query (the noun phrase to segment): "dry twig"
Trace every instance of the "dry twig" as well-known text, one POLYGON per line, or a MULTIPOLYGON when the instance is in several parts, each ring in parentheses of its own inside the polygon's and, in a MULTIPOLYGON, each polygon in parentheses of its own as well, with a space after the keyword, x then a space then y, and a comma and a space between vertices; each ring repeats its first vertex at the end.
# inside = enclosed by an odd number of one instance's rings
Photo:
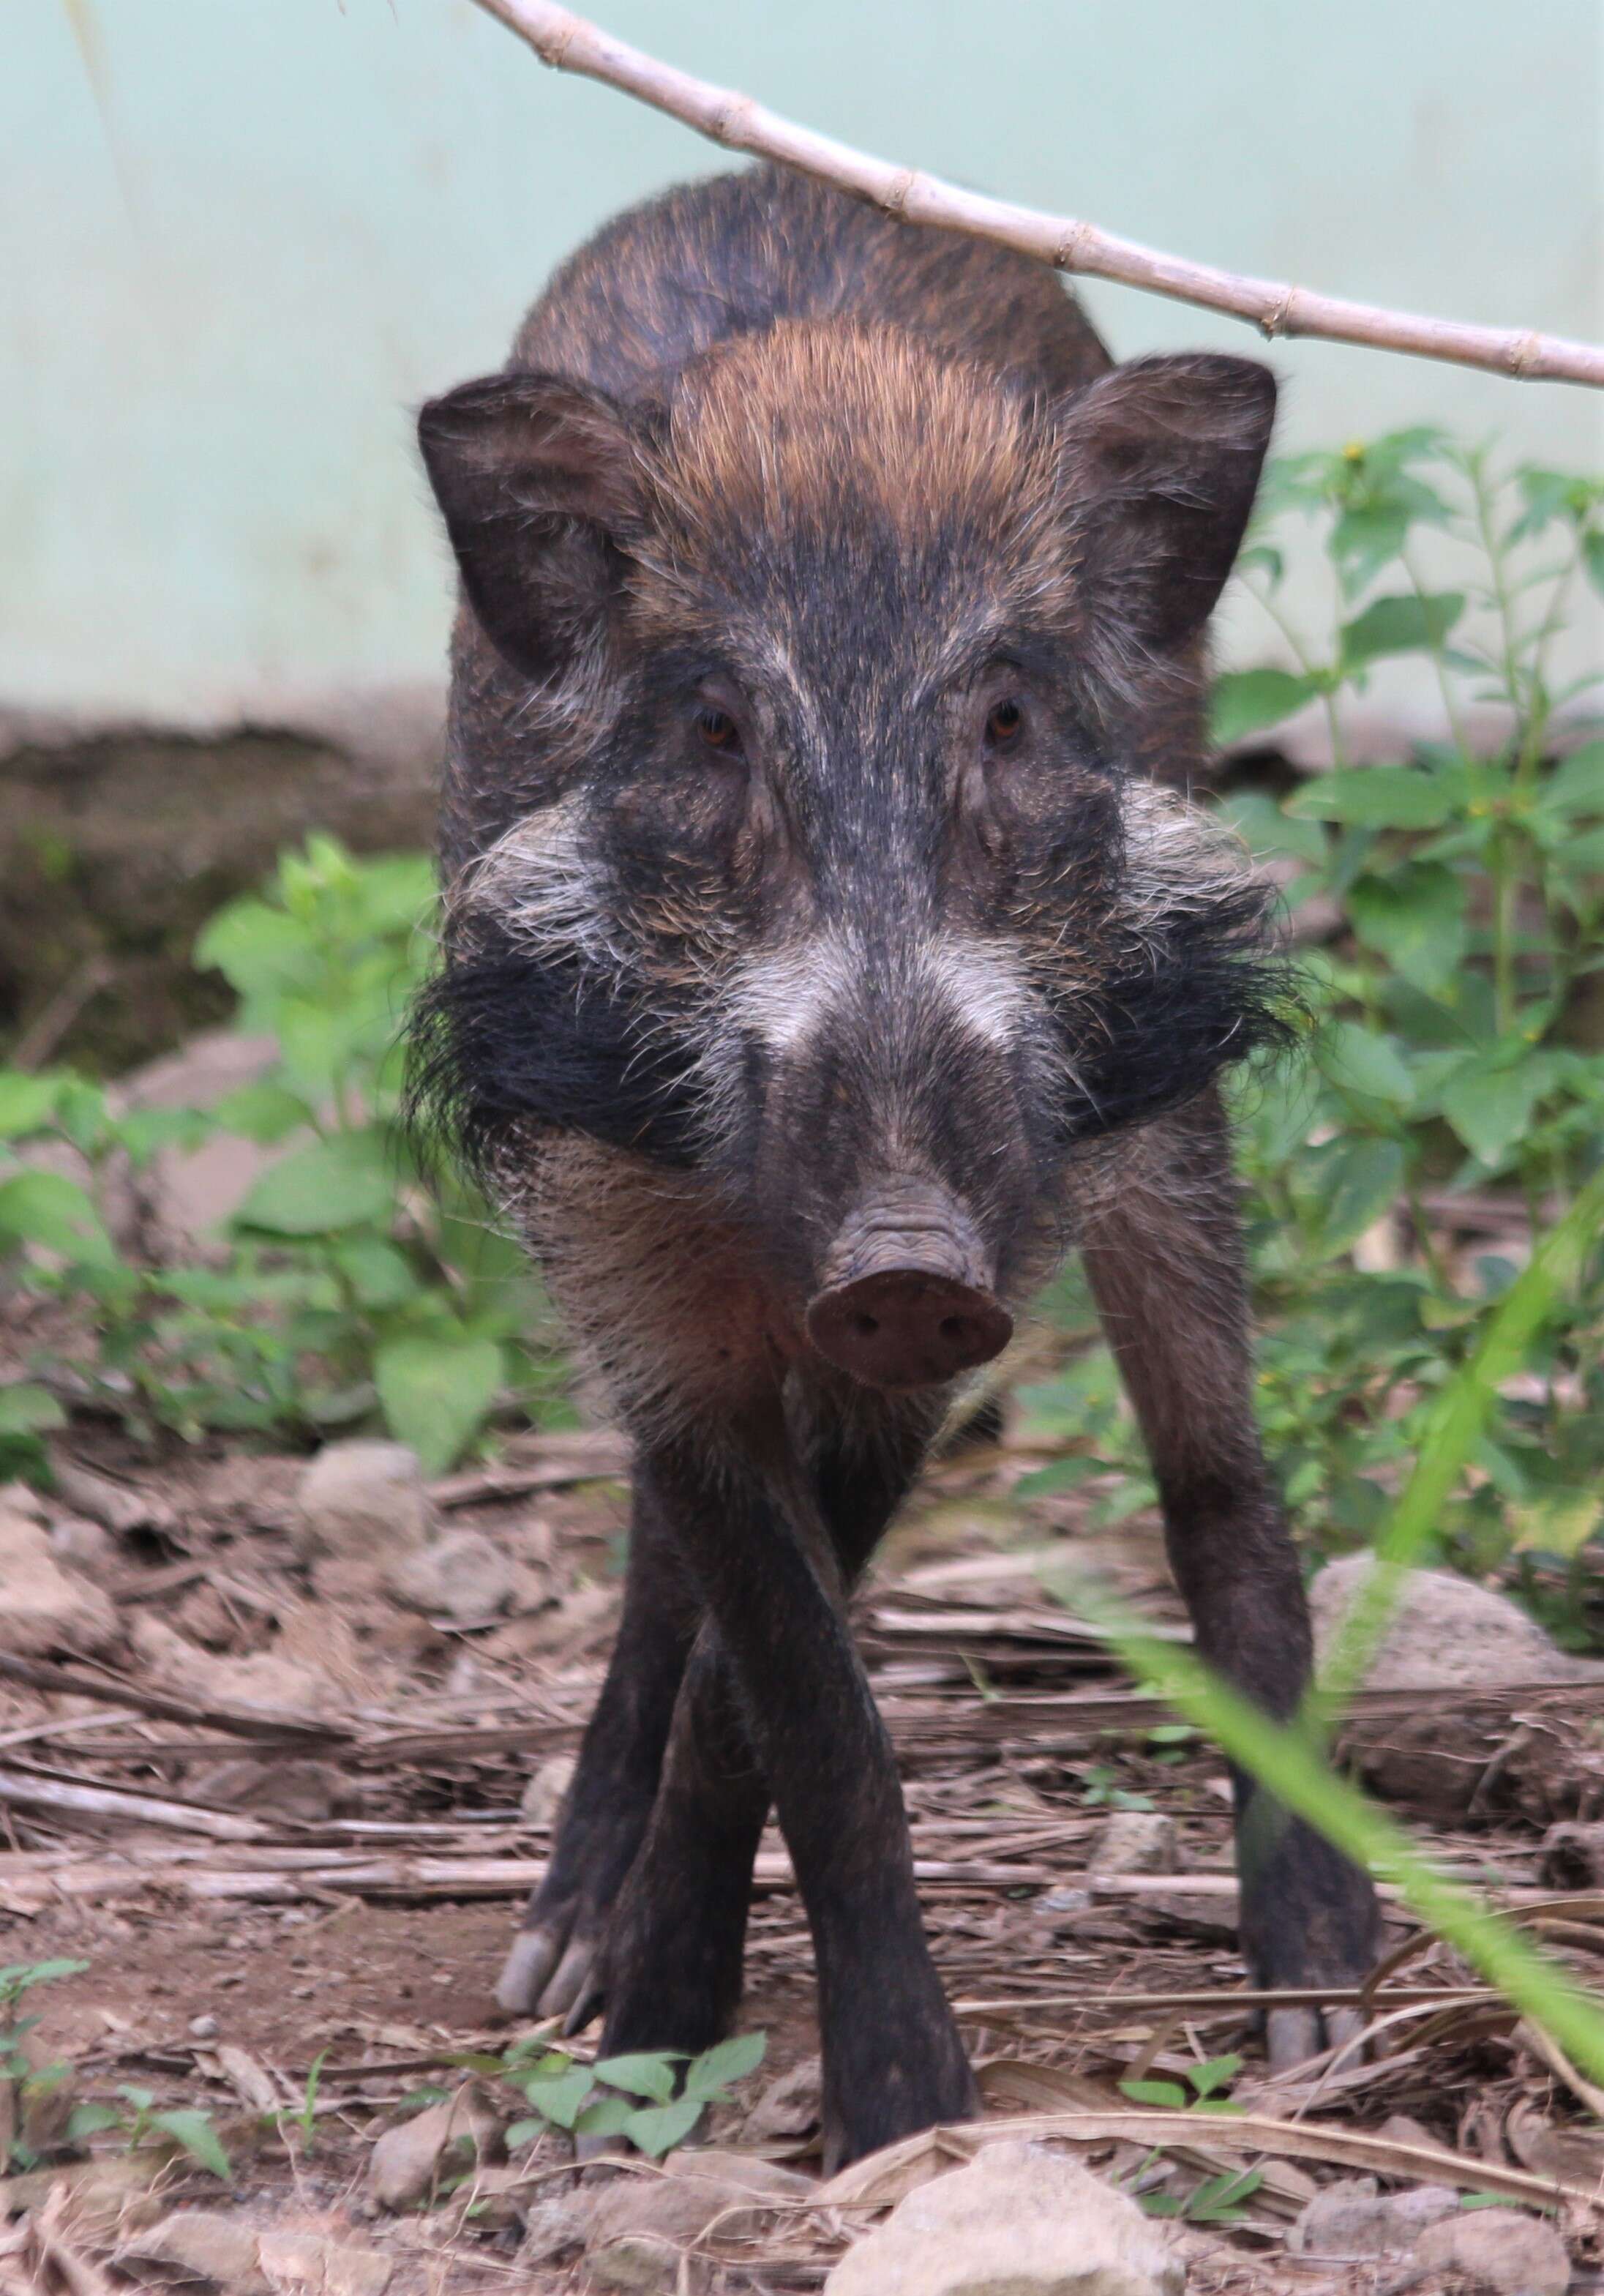
POLYGON ((1107 233, 1093 225, 969 192, 930 175, 875 158, 783 118, 749 97, 670 67, 548 0, 478 0, 478 4, 516 33, 551 67, 601 80, 667 114, 722 146, 779 161, 862 198, 898 219, 957 231, 1019 250, 1069 274, 1105 278, 1246 320, 1268 338, 1301 336, 1347 342, 1488 370, 1516 380, 1555 380, 1604 388, 1604 348, 1532 331, 1495 328, 1401 312, 1194 263, 1107 233))

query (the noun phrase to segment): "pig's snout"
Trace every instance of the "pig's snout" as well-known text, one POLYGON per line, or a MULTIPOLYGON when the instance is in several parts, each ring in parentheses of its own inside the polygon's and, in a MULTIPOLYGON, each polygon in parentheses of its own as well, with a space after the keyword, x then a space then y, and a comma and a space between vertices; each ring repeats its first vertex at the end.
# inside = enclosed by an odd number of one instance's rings
POLYGON ((997 1355, 1011 1337, 1012 1318, 993 1294, 982 1250, 970 1223, 955 1205, 905 1188, 849 1220, 830 1257, 824 1283, 806 1310, 806 1332, 819 1354, 862 1383, 882 1390, 911 1389, 942 1384, 997 1355))

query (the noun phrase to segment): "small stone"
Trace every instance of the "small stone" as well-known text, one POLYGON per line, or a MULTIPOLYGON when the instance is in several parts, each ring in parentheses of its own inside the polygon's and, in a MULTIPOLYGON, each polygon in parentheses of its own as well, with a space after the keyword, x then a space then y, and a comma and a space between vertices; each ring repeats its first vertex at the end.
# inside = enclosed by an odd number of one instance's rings
POLYGON ((969 2164, 917 2187, 899 2202, 885 2223, 860 2238, 828 2277, 824 2296, 1181 2296, 1185 2267, 1129 2197, 1048 2145, 1006 2139, 986 2146, 969 2164))
POLYGON ((1457 2273, 1477 2296, 1564 2296, 1571 2279, 1571 2267, 1562 2241, 1551 2228, 1536 2218, 1507 2209, 1483 2209, 1454 2213, 1430 2226, 1413 2245, 1412 2261, 1431 2269, 1457 2273))
POLYGON ((394 2276, 395 2260, 376 2251, 346 2245, 315 2234, 283 2228, 262 2231, 258 2243, 261 2262, 274 2291, 317 2292, 317 2296, 384 2296, 394 2276))
POLYGON ((0 1607, 0 1649, 17 1656, 36 1657, 59 1651, 75 1654, 104 1655, 119 1647, 120 1637, 117 1614, 103 1590, 63 1568, 53 1554, 44 1525, 29 1514, 7 1505, 0 1508, 0 1585, 5 1591, 0 1607))
MULTIPOLYGON (((1366 1687, 1488 1689, 1501 1685, 1577 1682, 1604 1678, 1604 1663, 1563 1652, 1524 1611, 1506 1597, 1452 1571, 1417 1570, 1404 1573, 1389 1608, 1388 1625, 1366 1677, 1366 1687)), ((1468 1811, 1482 1784, 1498 1741, 1469 1726, 1460 1702, 1425 1702, 1415 1713, 1351 1723, 1344 1733, 1363 1778, 1372 1789, 1444 1823, 1468 1811)), ((1352 1604, 1370 1576, 1374 1558, 1366 1553, 1330 1563, 1317 1574, 1309 1590, 1317 1658, 1322 1667, 1330 1660, 1352 1604)))
POLYGON ((523 2210, 525 2234, 518 2256, 519 2265, 528 2267, 556 2262, 583 2247, 586 2232, 585 2216, 572 2200, 560 2195, 535 2201, 523 2210))
POLYGON ((306 1561, 320 1554, 349 1558, 391 1557, 421 1548, 432 1526, 432 1512, 416 1456, 407 1446, 385 1441, 357 1439, 327 1445, 306 1469, 296 1496, 292 1530, 298 1551, 306 1561))
POLYGON ((1061 1886, 1046 1891, 1035 1899, 1033 1910, 1065 1923, 1072 1922, 1090 1913, 1093 1906, 1093 1894, 1085 1888, 1061 1886))
POLYGON ((1174 1819, 1161 1813, 1116 1810, 1106 1817, 1086 1863, 1087 1873, 1107 1875, 1175 1872, 1178 1837, 1174 1819))
POLYGON ((1378 2256, 1408 2251, 1426 2228, 1458 2209, 1458 2194, 1445 2187, 1427 2185, 1382 2195, 1373 2177, 1340 2179, 1322 2188, 1305 2207, 1289 2231, 1288 2246, 1293 2253, 1333 2259, 1378 2256))
POLYGON ((757 2099, 744 2122, 743 2136, 748 2142, 756 2143, 804 2136, 820 2125, 822 2112, 822 2059, 816 2054, 803 2060, 767 2086, 757 2099))
POLYGON ((51 1518, 48 1540, 53 1555, 67 1567, 93 1574, 107 1571, 115 1566, 119 1556, 115 1541, 104 1527, 86 1516, 59 1512, 51 1518))
POLYGON ((197 1774, 188 1786, 192 1798, 211 1806, 265 1812, 306 1824, 324 1824, 352 1799, 348 1780, 331 1765, 285 1758, 272 1762, 241 1758, 221 1762, 197 1774))
POLYGON ((369 2163, 369 2183, 374 2199, 385 2209, 399 2211, 428 2197, 452 2155, 457 2166, 483 2158, 498 2144, 501 2123, 479 2084, 470 2081, 450 2099, 431 2106, 384 2131, 374 2143, 369 2163))
POLYGON ((448 1532, 422 1549, 398 1558, 385 1571, 387 1584, 398 1599, 426 1613, 444 1615, 457 1622, 471 1623, 493 1617, 510 1600, 515 1583, 514 1567, 501 1549, 481 1532, 465 1529, 448 1532))
POLYGON ((129 2260, 146 2260, 178 2267, 182 2272, 209 2280, 233 2296, 274 2296, 274 2284, 263 2270, 257 2231, 246 2221, 221 2211, 184 2209, 167 2217, 136 2237, 129 2260))
POLYGON ((764 2208, 806 2198, 816 2189, 810 2180, 756 2155, 700 2148, 669 2155, 654 2177, 623 2176, 587 2189, 581 2196, 586 2231, 586 2267, 593 2285, 641 2292, 675 2290, 681 2257, 716 2218, 722 2230, 749 2237, 760 2228, 764 2208))
POLYGON ((520 1800, 520 1816, 528 1824, 547 1828, 554 1824, 572 1781, 577 1766, 575 1757, 561 1754, 551 1756, 538 1765, 526 1784, 520 1800))
MULTIPOLYGON (((1485 1688, 1502 1683, 1579 1681, 1604 1677, 1604 1663, 1575 1657, 1560 1650, 1529 1615, 1507 1597, 1452 1571, 1412 1570, 1404 1573, 1389 1608, 1387 1627, 1365 1679, 1370 1688, 1429 1686, 1485 1688)), ((1311 1582, 1310 1604, 1318 1659, 1323 1663, 1330 1654, 1352 1604, 1371 1573, 1375 1558, 1368 1553, 1340 1559, 1325 1566, 1311 1582)))
POLYGON ((191 2036, 198 2039, 209 2039, 216 2038, 219 2030, 217 2017, 209 2013, 203 2013, 190 2019, 188 2029, 191 2036))

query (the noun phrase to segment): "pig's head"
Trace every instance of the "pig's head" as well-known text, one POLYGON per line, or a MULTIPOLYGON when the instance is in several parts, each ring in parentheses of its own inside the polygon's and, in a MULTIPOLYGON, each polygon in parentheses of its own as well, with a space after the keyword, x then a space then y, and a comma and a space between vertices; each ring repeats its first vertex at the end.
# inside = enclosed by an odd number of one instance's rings
POLYGON ((472 1150, 505 1172, 544 1134, 578 1131, 648 1160, 695 1168, 754 1243, 817 1351, 864 1384, 890 1390, 943 1382, 1002 1348, 1019 1295, 1052 1255, 1078 1147, 1188 1101, 1269 1026, 1260 897, 1235 846, 1148 776, 1157 749, 1196 723, 1199 633, 1236 555, 1273 422, 1273 381, 1256 364, 1210 356, 1137 361, 1055 403, 896 333, 840 322, 790 324, 724 344, 678 376, 662 406, 625 408, 571 379, 518 372, 467 385, 423 409, 421 439, 471 607, 466 674, 503 692, 504 722, 536 730, 544 786, 452 889, 448 958, 423 1028, 472 1150))

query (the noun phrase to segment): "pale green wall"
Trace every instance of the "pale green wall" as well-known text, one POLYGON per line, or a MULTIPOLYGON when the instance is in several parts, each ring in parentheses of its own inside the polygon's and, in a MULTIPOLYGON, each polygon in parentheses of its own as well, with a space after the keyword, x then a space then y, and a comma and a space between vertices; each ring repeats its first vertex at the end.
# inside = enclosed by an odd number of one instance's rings
MULTIPOLYGON (((408 403, 499 358, 518 315, 553 261, 610 209, 717 160, 705 144, 611 93, 552 75, 464 0, 0 0, 0 706, 192 721, 434 684, 448 595, 409 440, 408 403)), ((598 0, 611 28, 853 141, 1216 262, 1466 317, 1604 335, 1604 10, 1596 0, 598 0)), ((1420 416, 1503 431, 1519 451, 1572 463, 1604 463, 1604 398, 1308 344, 1273 353, 1289 383, 1286 440, 1330 440, 1420 416)), ((1093 290, 1093 312, 1121 351, 1203 341, 1252 348, 1247 330, 1121 291, 1093 290)))

